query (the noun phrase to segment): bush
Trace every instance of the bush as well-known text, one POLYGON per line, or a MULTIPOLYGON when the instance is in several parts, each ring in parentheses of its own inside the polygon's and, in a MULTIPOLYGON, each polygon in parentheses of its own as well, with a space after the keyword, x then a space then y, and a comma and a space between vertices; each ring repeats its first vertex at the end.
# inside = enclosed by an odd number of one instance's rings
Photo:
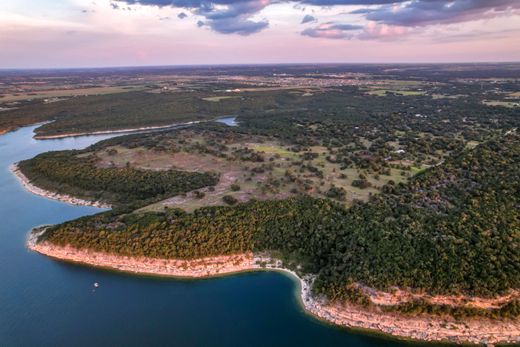
POLYGON ((200 199, 204 198, 205 197, 205 193, 200 191, 194 191, 194 193, 193 193, 195 198, 200 199))
POLYGON ((238 201, 236 198, 230 195, 224 195, 222 199, 226 204, 230 205, 234 205, 239 202, 238 201))
POLYGON ((347 193, 345 189, 341 187, 332 186, 326 193, 326 195, 327 197, 336 199, 340 201, 344 201, 346 198, 347 193))
POLYGON ((371 187, 371 183, 369 182, 365 179, 359 179, 357 180, 353 180, 352 185, 353 187, 357 187, 361 189, 363 189, 371 187))

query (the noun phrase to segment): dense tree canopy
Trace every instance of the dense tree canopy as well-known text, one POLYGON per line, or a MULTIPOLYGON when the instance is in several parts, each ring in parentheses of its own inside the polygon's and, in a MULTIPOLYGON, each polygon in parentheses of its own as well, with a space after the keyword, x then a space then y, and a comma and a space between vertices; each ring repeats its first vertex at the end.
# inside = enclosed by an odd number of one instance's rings
POLYGON ((122 168, 111 167, 107 168, 96 167, 95 157, 78 157, 85 151, 58 151, 44 153, 33 158, 19 163, 19 167, 23 173, 37 185, 47 189, 77 196, 106 201, 119 205, 124 204, 138 206, 151 201, 215 184, 219 181, 216 175, 209 173, 186 172, 175 170, 168 170, 158 171, 137 169, 129 166, 122 168))
POLYGON ((425 171, 404 184, 386 186, 383 194, 373 196, 368 203, 355 205, 349 209, 330 201, 305 197, 276 201, 254 201, 234 206, 201 208, 192 214, 173 209, 158 213, 120 215, 109 212, 54 226, 46 235, 47 241, 113 253, 164 258, 192 258, 249 251, 279 250, 287 258, 297 258, 306 271, 318 274, 314 290, 336 300, 348 297, 347 285, 356 281, 382 290, 395 286, 437 293, 464 293, 487 296, 497 294, 520 286, 520 137, 513 134, 484 143, 472 150, 453 155, 442 164, 425 171))

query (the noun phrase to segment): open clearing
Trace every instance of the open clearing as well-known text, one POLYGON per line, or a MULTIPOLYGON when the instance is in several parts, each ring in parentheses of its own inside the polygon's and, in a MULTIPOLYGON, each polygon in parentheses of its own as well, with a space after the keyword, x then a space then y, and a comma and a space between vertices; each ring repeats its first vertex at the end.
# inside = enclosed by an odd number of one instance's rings
POLYGON ((467 95, 460 94, 450 95, 443 94, 439 94, 433 93, 435 94, 431 94, 432 98, 435 99, 456 99, 460 98, 467 97, 467 95))
POLYGON ((88 88, 64 89, 32 92, 30 93, 17 93, 0 95, 0 102, 11 102, 16 101, 38 99, 67 97, 80 96, 93 95, 110 94, 144 90, 146 88, 134 86, 122 87, 116 86, 118 87, 100 87, 88 88))
POLYGON ((237 98, 239 98, 239 96, 215 96, 211 97, 206 97, 201 99, 203 100, 213 102, 219 102, 222 100, 237 98))
POLYGON ((421 81, 399 80, 381 80, 376 83, 372 84, 367 87, 366 94, 370 95, 381 96, 385 96, 389 93, 404 96, 418 96, 427 94, 423 89, 428 85, 421 81))
POLYGON ((99 167, 123 167, 127 165, 146 170, 163 170, 174 169, 184 171, 218 173, 220 178, 217 185, 182 195, 169 198, 140 209, 146 211, 161 211, 165 206, 181 208, 190 211, 203 206, 223 205, 223 196, 230 195, 242 202, 254 199, 260 200, 281 199, 300 194, 305 194, 321 198, 332 198, 348 206, 356 200, 367 201, 370 195, 379 193, 380 187, 392 181, 396 184, 425 169, 427 167, 414 167, 413 163, 402 160, 390 163, 395 165, 385 174, 377 175, 355 167, 341 167, 341 164, 330 160, 327 148, 320 146, 309 147, 304 152, 296 152, 272 139, 257 136, 251 137, 242 135, 232 138, 223 138, 208 131, 202 134, 184 130, 161 143, 160 149, 156 148, 114 146, 81 156, 95 155, 99 167), (359 187, 354 183, 362 178, 368 182, 368 187, 359 187), (342 191, 339 196, 332 194, 330 189, 342 191))
POLYGON ((391 89, 375 89, 367 92, 367 94, 371 95, 380 96, 385 96, 388 94, 387 93, 399 95, 404 96, 414 96, 425 95, 424 91, 403 90, 391 89))
POLYGON ((520 107, 520 103, 518 102, 503 101, 499 101, 493 100, 494 101, 485 100, 482 102, 486 105, 491 106, 498 106, 505 107, 509 108, 520 107))

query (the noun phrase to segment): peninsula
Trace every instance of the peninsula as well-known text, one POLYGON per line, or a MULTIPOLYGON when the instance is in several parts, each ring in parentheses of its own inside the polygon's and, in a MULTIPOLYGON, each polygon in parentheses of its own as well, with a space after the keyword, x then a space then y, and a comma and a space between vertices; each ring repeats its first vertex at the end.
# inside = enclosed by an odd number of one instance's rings
MULTIPOLYGON (((28 248, 56 259, 128 272, 177 277, 207 277, 247 271, 272 270, 289 272, 299 279, 302 304, 309 313, 337 325, 380 332, 407 339, 464 343, 519 343, 520 333, 520 229, 519 200, 520 146, 518 109, 484 103, 490 93, 475 90, 471 82, 434 77, 425 73, 421 82, 395 78, 382 82, 372 75, 361 85, 332 86, 313 91, 294 86, 248 92, 234 91, 235 96, 198 89, 200 107, 236 111, 238 127, 214 122, 187 116, 183 122, 194 122, 181 128, 118 136, 79 150, 48 152, 18 163, 13 170, 24 186, 36 194, 77 204, 92 204, 112 210, 56 225, 33 229, 28 248), (394 89, 381 92, 382 84, 394 89)), ((46 136, 58 136, 65 121, 52 122, 46 136)), ((115 131, 129 128, 122 117, 115 131)), ((161 109, 163 101, 155 97, 153 107, 161 109)), ((182 100, 187 94, 167 97, 182 100)), ((131 122, 142 124, 138 114, 131 122)), ((92 133, 103 131, 93 126, 92 133)), ((81 115, 74 122, 83 123, 81 115)))

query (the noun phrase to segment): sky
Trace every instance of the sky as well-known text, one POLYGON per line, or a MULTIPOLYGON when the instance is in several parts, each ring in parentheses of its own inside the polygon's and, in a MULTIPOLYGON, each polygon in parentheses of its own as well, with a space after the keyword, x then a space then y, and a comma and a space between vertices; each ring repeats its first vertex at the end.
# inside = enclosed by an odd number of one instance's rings
POLYGON ((386 63, 520 61, 520 0, 297 0, 82 0, 0 0, 0 68, 49 68, 205 64, 341 63, 386 63))

